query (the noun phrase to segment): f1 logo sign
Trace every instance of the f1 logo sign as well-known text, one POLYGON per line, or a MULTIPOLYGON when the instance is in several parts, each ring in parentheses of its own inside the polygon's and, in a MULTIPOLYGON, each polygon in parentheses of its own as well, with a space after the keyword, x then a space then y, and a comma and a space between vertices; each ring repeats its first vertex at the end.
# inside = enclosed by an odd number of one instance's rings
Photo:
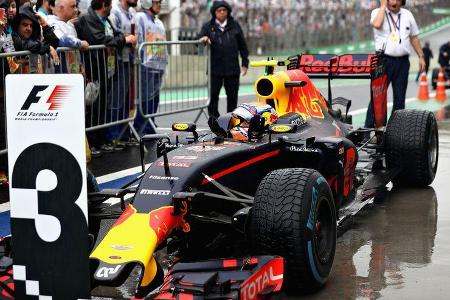
MULTIPOLYGON (((48 97, 47 103, 51 103, 47 110, 57 110, 61 108, 63 102, 67 99, 69 94, 71 90, 71 86, 65 85, 56 85, 48 97)), ((32 104, 36 104, 40 102, 42 95, 38 95, 46 90, 50 85, 35 85, 27 97, 20 110, 28 110, 32 104)))
POLYGON ((39 96, 37 96, 37 94, 45 90, 50 86, 46 85, 35 85, 31 91, 23 105, 22 104, 21 110, 28 110, 31 104, 34 103, 38 103, 41 97, 39 96))

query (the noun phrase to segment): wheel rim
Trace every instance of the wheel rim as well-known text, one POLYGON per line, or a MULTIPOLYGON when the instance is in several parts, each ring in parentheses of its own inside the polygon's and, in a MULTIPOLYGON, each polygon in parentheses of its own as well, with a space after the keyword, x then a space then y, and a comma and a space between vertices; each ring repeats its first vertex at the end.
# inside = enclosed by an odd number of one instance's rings
POLYGON ((330 259, 332 255, 332 247, 334 240, 335 236, 335 232, 334 228, 335 224, 332 224, 332 220, 333 220, 331 207, 325 197, 322 197, 319 201, 317 208, 317 218, 314 227, 314 243, 316 251, 316 255, 318 259, 321 264, 326 264, 330 259))
POLYGON ((435 128, 433 128, 431 134, 431 140, 429 144, 429 149, 428 149, 430 165, 433 172, 435 172, 436 168, 437 160, 437 151, 438 147, 437 143, 437 133, 435 128))

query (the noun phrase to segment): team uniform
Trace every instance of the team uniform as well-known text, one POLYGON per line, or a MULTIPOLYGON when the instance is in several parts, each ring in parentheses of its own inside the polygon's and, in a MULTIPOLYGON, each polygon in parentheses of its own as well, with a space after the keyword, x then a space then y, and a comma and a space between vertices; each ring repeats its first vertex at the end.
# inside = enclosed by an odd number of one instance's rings
MULTIPOLYGON (((419 30, 414 17, 411 12, 405 9, 401 8, 398 13, 394 13, 386 9, 383 23, 380 29, 374 29, 375 46, 377 51, 384 50, 386 61, 386 69, 388 80, 388 86, 392 81, 393 95, 394 101, 392 110, 405 109, 405 97, 408 81, 409 70, 410 66, 409 57, 411 50, 410 38, 419 34, 419 30)), ((372 102, 370 102, 366 117, 365 127, 370 128, 374 126, 372 102)), ((378 8, 372 11, 371 18, 371 22, 374 20, 380 8, 378 8)))

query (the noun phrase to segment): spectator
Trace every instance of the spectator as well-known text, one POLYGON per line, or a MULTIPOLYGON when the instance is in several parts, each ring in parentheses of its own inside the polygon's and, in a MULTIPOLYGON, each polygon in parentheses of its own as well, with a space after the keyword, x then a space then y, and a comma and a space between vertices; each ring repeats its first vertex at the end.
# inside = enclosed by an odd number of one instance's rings
POLYGON ((55 35, 52 28, 48 25, 47 21, 38 14, 35 14, 30 6, 24 6, 19 9, 19 12, 16 16, 13 23, 13 30, 12 37, 14 44, 15 51, 20 51, 27 50, 36 55, 29 55, 29 63, 25 62, 21 65, 23 73, 43 73, 39 55, 50 54, 55 64, 59 64, 59 59, 55 49, 58 47, 59 40, 55 35), (41 34, 41 26, 42 28, 43 40, 41 34))
POLYGON ((449 67, 450 57, 450 41, 448 42, 447 42, 440 47, 439 54, 438 62, 442 68, 446 68, 449 67))
MULTIPOLYGON (((425 66, 425 73, 427 74, 429 69, 430 63, 430 59, 433 58, 433 54, 431 49, 430 48, 430 44, 427 40, 422 50, 424 54, 425 66)), ((418 73, 415 81, 417 82, 418 81, 421 74, 420 70, 418 73)))
POLYGON ((49 0, 37 0, 36 4, 36 8, 37 14, 40 14, 43 18, 47 20, 49 15, 53 14, 52 13, 50 6, 49 0))
MULTIPOLYGON (((5 118, 6 110, 5 112, 4 89, 4 80, 1 80, 0 83, 0 149, 6 149, 6 129, 5 118)), ((7 39, 8 33, 6 32, 7 22, 7 18, 6 11, 8 10, 9 4, 7 0, 0 0, 0 8, 4 10, 5 13, 3 18, 0 21, 0 29, 1 33, 0 40, 0 44, 1 52, 5 52, 5 46, 7 39)), ((0 187, 5 185, 8 181, 7 172, 8 174, 7 159, 7 155, 0 155, 0 187)), ((6 60, 2 58, 1 61, 1 67, 0 71, 3 79, 9 71, 5 62, 6 60)))
POLYGON ((231 15, 232 10, 229 4, 225 1, 215 1, 211 8, 212 19, 208 22, 204 24, 199 35, 200 40, 211 45, 211 96, 208 111, 210 117, 219 117, 218 105, 220 89, 224 83, 227 98, 227 111, 230 112, 236 108, 238 99, 239 79, 240 73, 246 75, 248 67, 248 51, 242 30, 238 22, 235 21, 231 15), (239 69, 239 52, 242 59, 242 67, 239 69))
MULTIPOLYGON (((118 69, 113 78, 113 88, 110 95, 111 101, 108 110, 108 115, 109 121, 115 121, 122 120, 128 117, 130 112, 130 98, 130 89, 131 85, 130 74, 132 74, 133 51, 133 47, 124 47, 118 57, 118 69)), ((135 18, 136 12, 133 8, 137 6, 137 0, 121 0, 114 4, 112 9, 110 18, 113 25, 116 29, 121 31, 126 36, 135 34, 135 26, 136 22, 135 18)), ((108 129, 107 138, 110 140, 116 140, 120 133, 123 125, 116 125, 108 129)), ((121 143, 119 141, 115 141, 115 149, 119 149, 121 143)), ((135 46, 135 42, 129 46, 135 46)))
MULTIPOLYGON (((114 28, 108 17, 110 13, 112 6, 111 0, 92 0, 91 5, 88 10, 87 14, 81 16, 75 26, 79 39, 87 41, 91 45, 102 45, 120 50, 124 48, 126 44, 131 44, 135 43, 136 37, 133 35, 126 36, 114 28)), ((96 51, 90 51, 83 55, 85 65, 86 79, 91 82, 99 82, 100 86, 100 90, 98 100, 92 105, 87 108, 88 117, 86 119, 86 127, 91 127, 105 124, 105 114, 107 106, 107 92, 108 88, 111 84, 109 78, 111 78, 115 65, 115 56, 113 51, 101 49, 96 51), (103 71, 108 69, 108 72, 103 71)), ((93 157, 101 155, 103 150, 105 152, 110 152, 114 150, 112 146, 106 144, 106 138, 104 129, 97 130, 88 132, 88 140, 91 147, 91 154, 93 157)))
MULTIPOLYGON (((59 40, 59 47, 66 47, 84 50, 88 49, 89 45, 87 41, 78 39, 76 30, 72 22, 69 21, 77 16, 76 0, 55 0, 54 15, 48 15, 48 25, 53 26, 55 34, 59 40)), ((60 68, 55 69, 57 73, 81 73, 81 60, 78 53, 72 52, 63 52, 61 55, 61 62, 60 68)))
MULTIPOLYGON (((425 70, 425 65, 424 54, 418 38, 419 30, 414 17, 410 11, 402 8, 402 0, 380 0, 380 7, 372 11, 371 20, 371 24, 374 29, 375 43, 376 50, 384 50, 384 55, 386 59, 386 69, 388 85, 392 82, 393 95, 394 97, 392 111, 405 108, 405 99, 410 65, 409 58, 411 44, 419 57, 419 63, 421 72, 425 70)), ((366 116, 365 128, 374 128, 373 106, 370 101, 366 116)))
MULTIPOLYGON (((141 78, 141 86, 142 106, 144 113, 149 114, 156 113, 159 105, 160 89, 165 70, 167 63, 167 55, 165 46, 147 46, 142 49, 142 62, 140 70, 141 78)), ((138 29, 138 43, 166 41, 166 32, 162 21, 157 18, 161 8, 161 0, 141 0, 141 6, 144 11, 137 13, 136 18, 138 29)), ((139 133, 147 134, 155 132, 154 128, 147 123, 147 120, 138 113, 134 124, 139 133)))

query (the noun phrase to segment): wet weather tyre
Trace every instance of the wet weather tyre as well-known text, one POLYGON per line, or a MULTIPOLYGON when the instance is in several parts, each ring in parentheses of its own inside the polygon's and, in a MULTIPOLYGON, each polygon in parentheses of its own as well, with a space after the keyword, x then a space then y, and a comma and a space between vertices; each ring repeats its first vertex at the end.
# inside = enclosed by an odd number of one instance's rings
POLYGON ((309 291, 318 289, 324 285, 331 270, 334 258, 336 245, 336 215, 333 197, 327 181, 320 173, 311 169, 294 168, 274 170, 264 177, 256 191, 251 220, 251 242, 255 253, 279 255, 285 258, 285 276, 283 285, 290 291, 296 290, 309 291))
POLYGON ((423 187, 432 183, 436 174, 438 163, 439 146, 437 122, 433 113, 429 111, 419 110, 397 110, 392 115, 388 123, 385 136, 386 164, 389 169, 397 169, 400 171, 393 181, 394 185, 407 186, 423 187))

